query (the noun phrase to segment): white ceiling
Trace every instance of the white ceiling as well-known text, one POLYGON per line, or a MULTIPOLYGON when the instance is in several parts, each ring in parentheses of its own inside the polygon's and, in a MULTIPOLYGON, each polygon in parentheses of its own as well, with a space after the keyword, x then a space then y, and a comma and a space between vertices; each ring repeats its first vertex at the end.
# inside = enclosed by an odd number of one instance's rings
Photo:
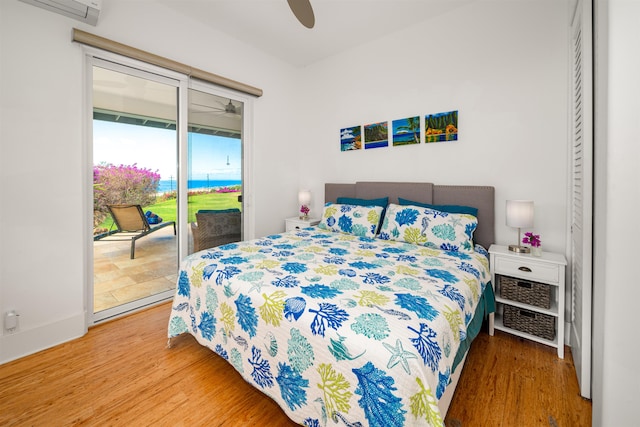
POLYGON ((451 10, 477 0, 311 0, 315 16, 315 28, 309 29, 299 23, 289 8, 286 0, 153 0, 168 7, 178 13, 189 17, 296 66, 302 67, 415 24, 433 19, 451 10))

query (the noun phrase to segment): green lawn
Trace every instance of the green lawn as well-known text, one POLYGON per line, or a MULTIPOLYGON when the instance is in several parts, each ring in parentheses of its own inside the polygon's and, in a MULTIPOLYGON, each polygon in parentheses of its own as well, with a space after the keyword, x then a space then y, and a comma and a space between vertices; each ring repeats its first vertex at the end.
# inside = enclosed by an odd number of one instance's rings
MULTIPOLYGON (((241 204, 238 200, 239 192, 234 192, 230 193, 208 193, 193 195, 189 197, 188 206, 189 217, 188 222, 196 222, 195 213, 199 210, 210 210, 236 208, 241 209, 241 204)), ((149 210, 161 217, 165 221, 176 221, 176 212, 177 206, 176 199, 163 201, 147 206, 143 206, 143 213, 149 210)), ((113 221, 110 216, 99 226, 110 229, 113 221)))

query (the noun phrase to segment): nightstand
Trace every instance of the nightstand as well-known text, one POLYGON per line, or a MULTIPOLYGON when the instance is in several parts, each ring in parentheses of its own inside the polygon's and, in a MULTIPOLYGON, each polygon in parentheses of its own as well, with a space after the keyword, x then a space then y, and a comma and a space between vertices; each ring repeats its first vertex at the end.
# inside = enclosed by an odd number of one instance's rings
POLYGON ((314 226, 320 223, 320 218, 315 218, 301 219, 298 217, 292 217, 285 220, 285 231, 291 231, 297 229, 314 226))
POLYGON ((509 251, 507 246, 491 245, 489 250, 491 278, 496 298, 496 314, 489 319, 489 334, 493 336, 496 329, 557 348, 558 358, 564 358, 565 276, 566 258, 561 254, 545 252, 539 257, 528 254, 520 254, 509 251))

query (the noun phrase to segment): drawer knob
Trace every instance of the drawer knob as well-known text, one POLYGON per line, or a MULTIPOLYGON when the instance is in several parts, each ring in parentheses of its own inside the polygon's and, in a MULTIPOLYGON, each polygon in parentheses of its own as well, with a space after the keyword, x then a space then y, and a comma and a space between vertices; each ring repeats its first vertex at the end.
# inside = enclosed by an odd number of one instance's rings
POLYGON ((518 270, 526 272, 532 272, 532 271, 529 267, 523 266, 522 266, 518 268, 518 270))

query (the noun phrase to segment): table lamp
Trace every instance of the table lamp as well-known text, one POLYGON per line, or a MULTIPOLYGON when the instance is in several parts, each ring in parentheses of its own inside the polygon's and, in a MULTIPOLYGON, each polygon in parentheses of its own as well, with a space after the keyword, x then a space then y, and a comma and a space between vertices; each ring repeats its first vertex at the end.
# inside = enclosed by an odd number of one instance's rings
POLYGON ((506 225, 510 227, 518 228, 518 245, 509 245, 508 250, 518 253, 530 253, 530 248, 521 245, 521 228, 531 228, 533 224, 534 202, 527 200, 506 200, 506 225))

